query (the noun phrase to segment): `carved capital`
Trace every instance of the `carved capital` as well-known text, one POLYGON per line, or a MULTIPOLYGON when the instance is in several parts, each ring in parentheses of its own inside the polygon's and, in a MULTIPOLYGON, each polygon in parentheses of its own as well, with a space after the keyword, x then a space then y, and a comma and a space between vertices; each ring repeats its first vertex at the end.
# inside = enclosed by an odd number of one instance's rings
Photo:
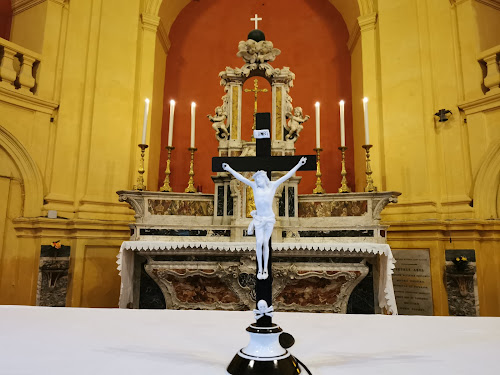
POLYGON ((373 30, 376 28, 378 16, 376 12, 358 17, 358 22, 362 33, 368 31, 373 30))
POLYGON ((156 33, 159 25, 160 23, 160 19, 158 16, 150 14, 145 13, 141 13, 141 22, 143 30, 148 30, 153 32, 156 33))

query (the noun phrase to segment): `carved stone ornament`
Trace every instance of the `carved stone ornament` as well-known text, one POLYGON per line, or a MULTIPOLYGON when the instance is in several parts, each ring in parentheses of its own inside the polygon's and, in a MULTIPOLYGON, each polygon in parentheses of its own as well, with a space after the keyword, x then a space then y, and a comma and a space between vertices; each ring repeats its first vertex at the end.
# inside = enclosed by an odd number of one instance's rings
POLYGON ((246 63, 262 63, 275 60, 276 56, 281 53, 280 49, 274 48, 272 41, 265 41, 265 40, 257 42, 251 39, 246 40, 248 41, 240 41, 238 47, 239 50, 237 54, 238 57, 242 57, 246 63))

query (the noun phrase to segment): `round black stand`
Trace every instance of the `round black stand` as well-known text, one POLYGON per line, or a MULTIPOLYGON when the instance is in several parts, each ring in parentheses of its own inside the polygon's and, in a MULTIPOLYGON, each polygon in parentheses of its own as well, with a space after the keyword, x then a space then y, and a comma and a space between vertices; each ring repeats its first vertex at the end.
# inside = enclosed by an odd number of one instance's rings
POLYGON ((247 329, 250 335, 250 342, 248 346, 240 350, 235 356, 227 368, 228 373, 232 375, 295 375, 301 373, 300 369, 296 360, 287 350, 280 345, 279 339, 282 329, 275 323, 270 327, 259 327, 255 325, 250 325, 247 329))

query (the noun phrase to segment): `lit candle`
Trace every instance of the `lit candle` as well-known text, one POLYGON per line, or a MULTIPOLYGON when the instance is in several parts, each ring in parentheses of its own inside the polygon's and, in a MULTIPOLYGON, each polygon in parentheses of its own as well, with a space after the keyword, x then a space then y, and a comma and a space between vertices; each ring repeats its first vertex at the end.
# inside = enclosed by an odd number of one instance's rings
POLYGON ((175 102, 174 100, 170 100, 170 113, 169 122, 168 141, 168 146, 171 147, 172 147, 173 126, 174 116, 175 106, 175 102))
POLYGON ((316 115, 316 148, 320 148, 320 103, 318 102, 315 103, 316 115))
POLYGON ((147 123, 149 110, 149 99, 146 98, 145 100, 145 104, 144 115, 143 125, 142 144, 146 144, 146 143, 147 123))
POLYGON ((344 104, 345 104, 344 100, 342 100, 339 102, 340 106, 340 125, 341 143, 341 147, 345 147, 345 130, 344 111, 344 104))
POLYGON ((369 132, 368 113, 368 108, 367 104, 368 102, 368 98, 364 96, 363 101, 364 117, 365 137, 365 143, 366 145, 370 144, 369 141, 369 132))
POLYGON ((197 103, 193 102, 191 104, 191 138, 190 147, 193 148, 195 147, 195 110, 196 104, 197 103))

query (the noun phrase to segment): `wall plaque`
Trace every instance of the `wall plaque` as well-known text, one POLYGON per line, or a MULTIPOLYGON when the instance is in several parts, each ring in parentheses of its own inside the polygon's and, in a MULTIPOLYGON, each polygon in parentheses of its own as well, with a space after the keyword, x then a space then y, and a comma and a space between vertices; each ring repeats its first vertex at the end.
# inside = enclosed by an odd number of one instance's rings
POLYGON ((399 315, 433 315, 432 289, 431 280, 429 249, 414 249, 410 250, 396 249, 392 249, 393 254, 396 261, 393 277, 393 281, 396 300, 399 315))

